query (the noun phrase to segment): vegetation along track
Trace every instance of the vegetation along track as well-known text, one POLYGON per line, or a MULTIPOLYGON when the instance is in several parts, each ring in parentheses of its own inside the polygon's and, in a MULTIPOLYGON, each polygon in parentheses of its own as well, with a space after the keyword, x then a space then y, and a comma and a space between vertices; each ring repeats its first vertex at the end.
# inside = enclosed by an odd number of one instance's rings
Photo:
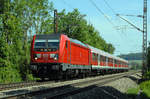
MULTIPOLYGON (((82 92, 93 89, 94 88, 98 85, 102 85, 109 82, 116 80, 125 76, 131 75, 137 73, 137 70, 136 72, 134 71, 135 72, 131 71, 133 72, 128 72, 116 74, 111 75, 107 76, 109 75, 105 76, 107 77, 103 76, 97 77, 96 79, 86 80, 79 82, 73 82, 68 84, 66 83, 65 85, 61 84, 58 86, 52 87, 42 90, 28 92, 24 94, 19 94, 15 96, 11 96, 7 98, 17 97, 15 98, 21 97, 28 98, 26 97, 35 98, 59 98, 68 96, 76 94, 82 92)), ((64 80, 63 84, 65 82, 64 80)), ((59 83, 61 83, 60 81, 59 83)))

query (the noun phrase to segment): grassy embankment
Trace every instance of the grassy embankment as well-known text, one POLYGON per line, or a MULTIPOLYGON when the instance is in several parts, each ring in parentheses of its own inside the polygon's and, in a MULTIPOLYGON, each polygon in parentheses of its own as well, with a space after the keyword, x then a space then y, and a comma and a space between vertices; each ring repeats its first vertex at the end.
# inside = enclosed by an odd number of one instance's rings
POLYGON ((134 99, 138 94, 141 89, 140 97, 142 97, 142 99, 148 99, 149 98, 150 99, 150 80, 148 81, 143 82, 140 84, 139 85, 137 88, 134 88, 128 89, 127 94, 130 95, 128 96, 133 98, 131 99, 134 99))
MULTIPOLYGON (((150 80, 146 80, 148 81, 145 81, 139 84, 140 85, 136 88, 134 88, 128 89, 127 94, 130 98, 134 99, 139 93, 140 91, 140 97, 143 99, 150 99, 150 80)), ((150 79, 150 72, 148 72, 145 76, 145 78, 150 79)))

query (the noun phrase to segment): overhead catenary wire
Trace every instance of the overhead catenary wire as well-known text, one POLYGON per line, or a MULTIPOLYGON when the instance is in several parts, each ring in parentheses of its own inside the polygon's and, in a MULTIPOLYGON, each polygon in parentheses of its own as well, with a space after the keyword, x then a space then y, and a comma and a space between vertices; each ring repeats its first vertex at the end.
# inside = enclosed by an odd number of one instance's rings
POLYGON ((106 0, 103 0, 107 6, 111 9, 114 14, 116 15, 116 12, 115 11, 109 4, 106 0))
MULTIPOLYGON (((103 0, 104 2, 107 6, 113 13, 114 15, 118 17, 116 12, 110 5, 106 0, 103 0)), ((120 18, 119 17, 119 19, 120 19, 120 18)))
MULTIPOLYGON (((117 29, 115 28, 116 27, 115 24, 106 15, 96 4, 93 0, 89 0, 92 5, 99 11, 100 14, 102 14, 104 16, 104 18, 106 18, 107 20, 113 27, 118 32, 117 29)), ((119 33, 120 34, 120 33, 119 33)), ((120 35, 121 36, 121 35, 120 35)), ((122 38, 122 37, 121 38, 122 38)))
MULTIPOLYGON (((117 32, 118 32, 116 28, 115 29, 116 26, 115 25, 106 15, 96 4, 93 0, 89 0, 94 7, 102 14, 113 27, 117 32)), ((106 0, 104 0, 105 4, 110 8, 115 16, 117 16, 116 12, 115 11, 109 4, 106 0)), ((120 35, 121 37, 122 39, 122 35, 120 35)), ((119 32, 119 34, 120 34, 120 33, 119 32)), ((124 36, 125 36, 125 35, 124 34, 124 36)))
MULTIPOLYGON (((106 0, 103 0, 104 2, 107 6, 113 13, 114 15, 118 17, 116 12, 110 5, 106 0)), ((120 18, 119 17, 119 19, 120 19, 120 18)), ((117 28, 117 30, 118 30, 118 29, 117 28)))
MULTIPOLYGON (((112 8, 106 0, 103 0, 105 3, 112 11, 116 16, 120 18, 120 16, 119 17, 120 14, 117 14, 113 8, 112 8)), ((128 16, 140 17, 144 18, 143 17, 142 15, 129 15, 121 14, 121 15, 128 16)), ((134 26, 133 25, 133 27, 134 27, 134 26)), ((139 30, 139 29, 138 28, 138 30, 139 30)))
MULTIPOLYGON (((117 15, 117 18, 121 19, 118 17, 118 14, 116 12, 110 5, 106 0, 103 0, 104 2, 107 6, 113 13, 116 17, 117 15)), ((125 27, 123 28, 120 28, 122 31, 124 31, 121 29, 128 29, 125 27)), ((118 28, 116 28, 116 30, 120 29, 118 28)), ((124 36, 126 36, 125 33, 124 36)), ((139 17, 139 16, 138 15, 138 17, 139 17)), ((130 28, 131 28, 131 27, 130 26, 130 28)), ((131 40, 130 39, 130 41, 131 41, 131 40)))
MULTIPOLYGON (((112 25, 114 29, 118 32, 115 25, 106 15, 96 4, 93 0, 89 0, 94 7, 105 17, 103 18, 106 18, 108 22, 112 25)), ((114 9, 113 11, 115 12, 114 9)), ((107 2, 107 4, 108 4, 108 3, 107 2)), ((119 32, 119 34, 120 34, 120 33, 119 32)))
POLYGON ((101 9, 97 6, 93 0, 89 0, 94 7, 102 14, 113 27, 115 27, 114 23, 109 19, 101 9))
MULTIPOLYGON (((93 0, 89 0, 96 9, 102 14, 113 27, 117 32, 118 32, 115 25, 106 15, 96 4, 93 0)), ((113 10, 112 8, 106 1, 104 2, 108 5, 106 6, 110 6, 109 7, 116 16, 116 12, 115 14, 114 8, 113 10)))

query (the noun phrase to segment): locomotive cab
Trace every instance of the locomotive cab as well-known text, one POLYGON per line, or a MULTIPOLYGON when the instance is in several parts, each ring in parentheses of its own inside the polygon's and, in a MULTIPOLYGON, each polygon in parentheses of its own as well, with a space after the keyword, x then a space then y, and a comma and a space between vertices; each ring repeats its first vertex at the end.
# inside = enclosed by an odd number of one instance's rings
POLYGON ((50 76, 49 73, 51 72, 52 74, 54 70, 58 71, 60 69, 59 62, 59 53, 60 37, 61 37, 60 34, 51 34, 49 35, 37 35, 33 36, 33 41, 31 47, 31 63, 30 67, 34 76, 42 78, 46 76, 48 77, 50 76))
POLYGON ((34 38, 32 46, 33 46, 32 53, 31 58, 32 56, 32 62, 38 62, 43 63, 41 62, 46 63, 54 63, 58 61, 59 47, 60 40, 59 42, 60 35, 38 35, 34 36, 34 38))
POLYGON ((59 44, 59 40, 57 39, 53 40, 43 39, 44 40, 37 39, 36 41, 35 39, 34 48, 35 54, 32 56, 35 58, 32 58, 36 61, 37 60, 41 60, 42 62, 42 60, 46 62, 47 61, 52 60, 57 61, 58 59, 58 54, 59 44))

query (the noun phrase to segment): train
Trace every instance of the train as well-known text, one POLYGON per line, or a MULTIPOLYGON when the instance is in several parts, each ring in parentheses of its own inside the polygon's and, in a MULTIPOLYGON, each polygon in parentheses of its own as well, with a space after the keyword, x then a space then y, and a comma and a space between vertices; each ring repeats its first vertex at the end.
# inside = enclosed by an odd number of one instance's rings
POLYGON ((31 49, 30 68, 32 72, 33 76, 43 79, 45 78, 54 79, 59 79, 71 77, 83 77, 91 75, 95 75, 109 73, 113 73, 124 72, 129 70, 128 63, 128 61, 126 60, 108 53, 97 48, 95 48, 87 44, 85 44, 78 40, 70 38, 67 35, 63 34, 56 33, 54 34, 50 34, 34 35, 31 44, 31 49))

